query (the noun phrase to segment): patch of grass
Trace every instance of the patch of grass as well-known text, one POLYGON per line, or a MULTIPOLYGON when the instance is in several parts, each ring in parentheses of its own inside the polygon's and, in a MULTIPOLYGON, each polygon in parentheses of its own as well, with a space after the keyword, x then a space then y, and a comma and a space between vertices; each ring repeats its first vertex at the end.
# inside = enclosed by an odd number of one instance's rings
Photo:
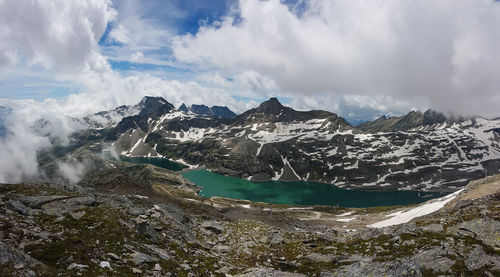
POLYGON ((84 264, 90 267, 83 272, 89 276, 93 276, 101 274, 114 274, 122 276, 132 276, 131 267, 115 267, 112 262, 113 273, 99 267, 98 263, 110 252, 120 254, 128 251, 123 248, 124 241, 142 241, 141 237, 137 236, 130 230, 125 227, 119 222, 120 214, 118 210, 110 208, 100 207, 91 207, 80 210, 86 213, 80 220, 73 219, 69 214, 66 214, 65 219, 59 222, 54 222, 56 216, 49 216, 43 215, 37 218, 39 226, 54 233, 61 233, 57 238, 37 244, 37 243, 25 246, 25 251, 34 258, 39 260, 48 266, 53 274, 58 274, 67 272, 67 267, 72 263, 84 264))

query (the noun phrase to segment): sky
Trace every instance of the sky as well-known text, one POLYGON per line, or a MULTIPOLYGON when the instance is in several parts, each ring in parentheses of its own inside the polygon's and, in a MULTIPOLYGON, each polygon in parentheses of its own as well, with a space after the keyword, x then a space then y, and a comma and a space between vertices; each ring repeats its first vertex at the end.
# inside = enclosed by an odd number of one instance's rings
POLYGON ((57 141, 66 141, 68 133, 83 128, 70 119, 122 105, 136 104, 145 95, 162 96, 175 105, 188 104, 226 105, 238 114, 275 95, 286 104, 300 110, 320 109, 334 112, 354 123, 373 119, 383 115, 401 115, 413 110, 433 109, 457 115, 499 116, 500 92, 500 3, 492 0, 266 0, 0 0, 0 103, 2 107, 1 129, 9 131, 0 145, 0 154, 8 159, 0 160, 5 173, 0 172, 0 181, 20 179, 18 175, 5 177, 13 172, 33 173, 37 169, 12 162, 12 157, 36 161, 36 151, 57 141), (32 126, 42 126, 34 131, 32 126))
POLYGON ((41 103, 55 99, 62 105, 68 105, 69 113, 78 115, 123 104, 133 104, 146 94, 160 95, 176 105, 197 103, 225 105, 240 113, 271 96, 277 96, 291 106, 301 110, 322 109, 335 112, 353 121, 370 120, 383 114, 400 115, 411 110, 433 108, 441 111, 469 115, 498 116, 500 57, 500 6, 495 1, 477 0, 410 1, 406 0, 343 1, 339 0, 239 0, 87 0, 83 1, 45 0, 22 1, 0 0, 0 99, 31 99, 41 103), (75 110, 74 103, 80 101, 80 107, 75 110))

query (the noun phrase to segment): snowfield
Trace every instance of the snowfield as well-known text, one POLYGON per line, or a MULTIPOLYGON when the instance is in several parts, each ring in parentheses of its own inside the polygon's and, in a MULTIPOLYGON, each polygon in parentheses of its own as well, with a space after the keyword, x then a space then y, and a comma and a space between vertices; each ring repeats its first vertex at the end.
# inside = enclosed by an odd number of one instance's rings
POLYGON ((377 222, 367 226, 373 228, 380 228, 399 224, 406 223, 410 221, 415 218, 429 214, 439 210, 447 203, 451 201, 457 197, 463 190, 462 189, 443 197, 429 201, 422 205, 413 209, 406 211, 400 211, 387 215, 387 217, 392 217, 383 221, 377 222))

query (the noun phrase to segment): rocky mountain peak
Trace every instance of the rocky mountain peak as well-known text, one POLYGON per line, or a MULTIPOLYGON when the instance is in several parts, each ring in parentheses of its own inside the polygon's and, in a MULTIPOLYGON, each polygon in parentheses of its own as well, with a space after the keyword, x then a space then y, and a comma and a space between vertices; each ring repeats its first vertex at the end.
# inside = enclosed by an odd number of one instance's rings
POLYGON ((257 107, 257 112, 259 112, 271 114, 280 114, 286 107, 282 105, 276 97, 273 97, 268 100, 260 104, 258 108, 257 107))
POLYGON ((186 113, 190 111, 189 110, 187 106, 186 106, 184 102, 178 109, 179 111, 186 112, 186 113))
POLYGON ((167 113, 174 109, 174 106, 162 97, 158 97, 146 96, 140 101, 139 106, 141 110, 139 114, 141 116, 143 116, 158 117, 167 113))
POLYGON ((191 104, 191 111, 196 114, 203 115, 212 115, 212 113, 211 109, 207 106, 202 104, 202 105, 193 104, 192 106, 191 104))
POLYGON ((237 115, 226 106, 213 106, 211 109, 213 115, 217 118, 233 118, 237 116, 237 115))

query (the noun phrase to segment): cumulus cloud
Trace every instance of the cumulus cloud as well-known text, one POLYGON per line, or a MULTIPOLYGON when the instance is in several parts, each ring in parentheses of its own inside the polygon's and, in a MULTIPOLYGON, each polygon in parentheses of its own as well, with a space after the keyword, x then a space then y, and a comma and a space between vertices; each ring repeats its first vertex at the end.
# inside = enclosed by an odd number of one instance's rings
POLYGON ((56 67, 63 70, 80 70, 87 66, 88 61, 94 57, 98 40, 105 30, 108 22, 114 19, 117 12, 111 8, 111 0, 66 1, 68 0, 44 0, 30 1, 2 0, 0 4, 0 58, 0 66, 12 65, 17 60, 24 60, 30 64, 38 64, 48 68, 56 67))
POLYGON ((173 45, 174 54, 178 60, 198 64, 211 64, 225 70, 241 71, 252 70, 274 81, 282 93, 293 93, 296 97, 326 94, 333 96, 358 95, 373 103, 384 96, 389 106, 405 99, 408 106, 429 106, 434 108, 468 114, 475 113, 487 116, 498 115, 498 108, 500 80, 497 75, 500 70, 500 51, 497 47, 500 43, 500 4, 490 0, 479 1, 475 0, 414 1, 388 0, 373 1, 311 0, 298 12, 278 0, 261 1, 257 0, 240 0, 238 13, 226 17, 215 24, 201 28, 197 34, 180 36, 175 39, 173 45))
MULTIPOLYGON (((27 1, 1 0, 0 5, 0 72, 7 76, 13 72, 32 67, 40 67, 55 74, 55 78, 61 80, 83 80, 86 76, 109 72, 110 68, 104 57, 99 53, 98 42, 105 30, 108 23, 116 17, 116 11, 112 8, 110 0, 91 0, 83 1, 49 0, 27 1)), ((37 156, 40 150, 47 148, 55 143, 64 145, 69 143, 68 135, 85 127, 70 118, 74 114, 83 113, 90 108, 80 107, 72 97, 62 100, 49 99, 43 102, 27 100, 13 100, 1 99, 0 105, 8 107, 2 115, 4 134, 0 139, 0 182, 17 182, 25 178, 39 176, 37 156)))
POLYGON ((61 111, 60 106, 25 100, 2 100, 0 105, 9 107, 6 112, 2 113, 3 123, 6 130, 4 136, 0 137, 0 182, 18 182, 26 178, 35 177, 39 177, 41 173, 38 168, 37 155, 40 150, 47 148, 56 143, 62 145, 66 145, 69 143, 68 134, 84 128, 85 126, 63 113, 56 112, 61 111))

